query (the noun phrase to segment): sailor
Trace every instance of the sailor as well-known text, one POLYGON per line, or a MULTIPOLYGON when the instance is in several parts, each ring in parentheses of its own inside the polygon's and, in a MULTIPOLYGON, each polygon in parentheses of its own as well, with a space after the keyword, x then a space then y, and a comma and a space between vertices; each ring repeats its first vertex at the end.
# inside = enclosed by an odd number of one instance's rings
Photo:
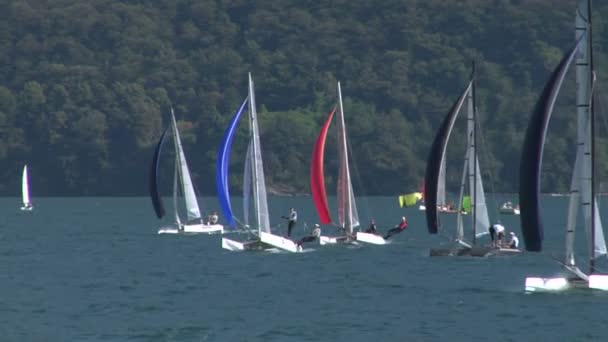
POLYGON ((217 224, 217 223, 219 219, 217 211, 215 211, 210 215, 209 216, 209 224, 212 225, 217 224))
POLYGON ((374 219, 372 219, 368 228, 365 232, 366 233, 377 234, 377 227, 374 219))
POLYGON ((501 224, 500 219, 498 222, 492 225, 489 229, 489 230, 493 248, 494 247, 498 246, 499 248, 502 244, 505 232, 505 227, 501 224))
POLYGON ((304 236, 303 238, 296 242, 296 243, 300 248, 304 242, 311 242, 316 240, 320 237, 321 233, 321 230, 319 224, 315 224, 313 229, 310 235, 304 236))
POLYGON ((296 208, 290 208, 290 213, 288 217, 284 216, 281 217, 288 220, 288 230, 287 237, 290 237, 293 229, 295 226, 297 222, 297 213, 295 209, 296 208))
POLYGON ((519 244, 519 241, 517 237, 514 232, 510 232, 509 248, 517 249, 519 244))
POLYGON ((407 220, 405 216, 403 216, 401 222, 393 228, 387 231, 386 236, 385 234, 384 239, 388 239, 392 235, 400 233, 407 228, 407 220))

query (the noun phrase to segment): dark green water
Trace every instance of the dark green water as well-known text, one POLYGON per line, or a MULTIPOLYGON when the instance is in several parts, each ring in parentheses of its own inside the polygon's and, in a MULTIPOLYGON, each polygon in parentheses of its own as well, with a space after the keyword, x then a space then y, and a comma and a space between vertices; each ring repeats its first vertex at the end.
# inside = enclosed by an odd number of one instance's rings
MULTIPOLYGON (((523 294, 525 275, 552 276, 560 273, 559 265, 551 260, 551 254, 561 256, 567 199, 563 197, 545 197, 547 252, 510 257, 486 258, 428 258, 428 249, 446 241, 440 237, 427 235, 423 211, 398 208, 396 198, 358 199, 362 221, 373 215, 382 231, 397 223, 402 214, 408 215, 409 228, 387 246, 364 246, 352 248, 315 246, 314 252, 298 254, 234 253, 221 250, 220 236, 158 236, 156 232, 163 222, 155 220, 148 198, 35 198, 35 212, 20 213, 18 200, 13 198, 0 199, 0 341, 487 341, 603 341, 607 330, 608 293, 578 292, 551 295, 523 294)), ((297 235, 304 235, 303 223, 313 224, 315 215, 310 198, 270 198, 271 214, 277 224, 291 205, 298 208, 300 217, 297 235)), ((519 217, 501 216, 507 227, 519 233, 519 217)), ((206 199, 207 209, 217 209, 217 203, 206 199)))

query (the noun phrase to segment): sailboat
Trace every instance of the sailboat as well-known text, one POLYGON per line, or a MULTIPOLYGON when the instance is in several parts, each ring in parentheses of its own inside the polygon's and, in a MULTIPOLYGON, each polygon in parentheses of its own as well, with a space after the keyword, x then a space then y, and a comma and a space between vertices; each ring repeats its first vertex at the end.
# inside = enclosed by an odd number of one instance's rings
MULTIPOLYGON (((190 234, 205 233, 209 234, 214 233, 223 233, 223 225, 203 221, 187 163, 182 146, 180 137, 173 109, 171 107, 171 123, 170 132, 173 138, 175 149, 175 163, 173 189, 173 202, 175 221, 175 227, 163 227, 158 230, 158 234, 177 234, 181 233, 190 234), (179 194, 180 189, 183 196, 187 216, 184 222, 180 217, 178 202, 179 194)), ((165 211, 158 187, 160 156, 169 128, 163 132, 156 147, 150 171, 149 186, 150 194, 156 215, 160 219, 165 216, 165 211)))
POLYGON ((229 168, 230 152, 236 128, 246 105, 249 104, 249 143, 246 155, 243 189, 244 221, 243 228, 248 230, 252 237, 246 241, 239 241, 226 238, 222 238, 222 248, 232 251, 278 249, 290 252, 298 252, 302 249, 292 240, 272 234, 270 225, 266 190, 256 107, 254 92, 254 86, 251 74, 249 72, 248 96, 232 119, 226 131, 218 152, 216 182, 219 200, 224 215, 230 227, 236 227, 236 219, 233 215, 229 190, 229 168), (257 229, 250 230, 248 217, 249 207, 251 196, 255 213, 255 223, 257 229))
POLYGON ((519 196, 521 207, 521 226, 526 250, 536 252, 542 251, 543 225, 540 208, 541 167, 546 134, 555 103, 569 66, 575 61, 576 83, 577 132, 577 149, 571 182, 568 215, 565 236, 565 258, 560 263, 571 276, 550 278, 534 277, 526 277, 524 289, 528 292, 538 292, 561 291, 575 287, 608 290, 608 275, 598 274, 595 265, 596 259, 606 254, 606 245, 595 190, 595 174, 594 169, 595 155, 593 91, 594 77, 592 39, 591 0, 578 0, 575 22, 575 33, 576 43, 564 56, 553 72, 538 100, 527 129, 521 155, 519 196), (589 250, 589 271, 586 273, 581 270, 575 259, 574 243, 579 207, 582 212, 589 250))
POLYGON ((21 208, 22 211, 29 211, 33 210, 33 206, 30 200, 29 181, 27 164, 23 166, 22 179, 22 202, 23 204, 21 208))
POLYGON ((445 187, 441 184, 444 177, 446 149, 453 127, 462 107, 467 103, 467 146, 465 154, 462 177, 458 202, 456 235, 452 244, 444 247, 430 249, 430 256, 458 256, 465 255, 480 256, 519 251, 510 249, 478 246, 478 239, 488 233, 489 221, 477 151, 477 115, 475 101, 475 72, 474 68, 469 82, 442 122, 434 140, 428 157, 425 176, 426 204, 426 216, 428 231, 432 234, 438 234, 440 225, 439 214, 441 210, 439 204, 441 194, 445 192, 445 187), (465 240, 463 215, 471 212, 471 221, 472 241, 465 240), (465 196, 467 182, 469 195, 465 196))
POLYGON ((348 149, 340 82, 337 83, 338 104, 329 114, 317 138, 313 151, 311 166, 311 189, 313 201, 321 224, 332 224, 326 193, 324 175, 324 156, 326 139, 329 127, 334 116, 337 112, 338 148, 338 156, 339 166, 337 188, 338 222, 334 224, 339 227, 343 234, 338 236, 321 235, 319 239, 320 244, 355 243, 356 240, 379 244, 385 244, 384 239, 378 235, 361 233, 365 235, 354 234, 353 229, 359 226, 358 214, 352 185, 348 160, 348 149))

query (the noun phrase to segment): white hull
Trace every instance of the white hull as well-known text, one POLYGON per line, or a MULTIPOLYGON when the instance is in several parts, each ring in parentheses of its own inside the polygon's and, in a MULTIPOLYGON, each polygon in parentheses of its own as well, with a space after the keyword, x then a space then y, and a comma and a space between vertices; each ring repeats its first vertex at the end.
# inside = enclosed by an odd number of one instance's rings
POLYGON ((25 211, 31 211, 33 210, 33 206, 29 206, 29 207, 24 206, 20 208, 20 210, 25 211))
POLYGON ((424 205, 420 205, 418 209, 421 211, 425 211, 426 210, 426 206, 424 205))
POLYGON ((260 237, 261 241, 267 244, 275 247, 289 252, 296 253, 301 251, 301 247, 300 247, 293 241, 289 239, 276 235, 270 234, 272 233, 261 232, 260 237))
POLYGON ((321 236, 320 235, 319 240, 320 245, 337 244, 358 244, 355 240, 349 239, 345 236, 321 236))
POLYGON ((199 224, 195 224, 193 225, 183 225, 181 231, 176 227, 163 227, 158 230, 158 234, 219 234, 223 234, 223 226, 218 224, 211 225, 199 224))
POLYGON ((500 214, 513 215, 520 215, 520 210, 515 208, 508 209, 502 208, 499 210, 500 214))
POLYGON ((589 276, 589 280, 588 284, 589 288, 599 290, 608 291, 608 275, 604 275, 594 274, 589 276))
POLYGON ((240 251, 257 249, 260 245, 260 241, 258 240, 253 240, 242 242, 237 241, 225 238, 222 238, 222 248, 231 251, 240 251))
POLYGON ((361 232, 357 232, 356 235, 356 240, 359 241, 367 243, 379 245, 383 245, 387 243, 387 242, 382 236, 375 234, 361 232))

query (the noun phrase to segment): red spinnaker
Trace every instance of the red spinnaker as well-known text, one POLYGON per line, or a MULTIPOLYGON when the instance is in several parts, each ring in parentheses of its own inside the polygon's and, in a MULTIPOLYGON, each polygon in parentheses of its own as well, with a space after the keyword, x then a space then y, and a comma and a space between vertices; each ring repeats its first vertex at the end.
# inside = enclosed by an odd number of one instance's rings
POLYGON ((310 178, 312 196, 321 224, 327 224, 331 223, 325 187, 323 168, 324 162, 324 151, 326 138, 329 126, 335 112, 336 108, 334 107, 325 122, 318 136, 314 147, 311 164, 311 180, 310 178))

